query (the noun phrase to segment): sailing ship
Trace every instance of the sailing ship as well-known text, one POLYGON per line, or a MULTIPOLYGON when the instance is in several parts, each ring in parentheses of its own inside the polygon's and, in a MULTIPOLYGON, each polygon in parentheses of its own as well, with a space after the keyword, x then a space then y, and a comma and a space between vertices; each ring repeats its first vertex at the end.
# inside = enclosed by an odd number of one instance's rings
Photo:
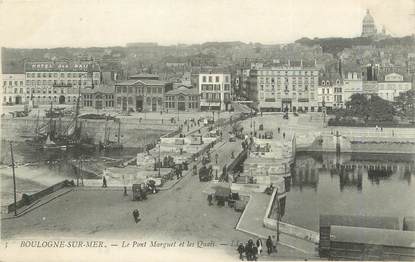
POLYGON ((117 120, 118 124, 118 128, 117 141, 111 141, 110 138, 110 133, 111 129, 108 125, 108 117, 106 120, 104 132, 104 141, 102 144, 100 141, 99 148, 101 150, 111 150, 122 149, 123 147, 120 140, 121 130, 121 120, 119 119, 117 120))

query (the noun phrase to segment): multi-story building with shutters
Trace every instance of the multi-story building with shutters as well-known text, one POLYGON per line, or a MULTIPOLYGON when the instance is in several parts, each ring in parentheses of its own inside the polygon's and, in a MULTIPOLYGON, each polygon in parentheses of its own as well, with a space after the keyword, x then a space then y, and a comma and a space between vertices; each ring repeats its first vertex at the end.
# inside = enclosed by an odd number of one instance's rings
POLYGON ((198 85, 200 97, 200 110, 229 110, 232 99, 232 95, 231 74, 223 73, 199 73, 198 85))
POLYGON ((378 85, 378 95, 385 100, 394 101, 395 98, 399 96, 399 94, 408 91, 412 88, 412 83, 408 81, 404 81, 404 77, 401 75, 396 73, 392 73, 385 76, 384 81, 379 82, 378 85))
POLYGON ((264 67, 260 67, 255 69, 251 69, 251 77, 250 98, 257 103, 258 109, 262 111, 275 111, 279 112, 284 111, 294 112, 298 111, 309 111, 313 112, 318 110, 317 90, 319 81, 319 70, 314 67, 304 67, 302 63, 296 66, 292 66, 264 67))
POLYGON ((1 101, 3 105, 10 104, 8 105, 15 104, 21 104, 27 101, 30 97, 28 93, 27 92, 25 85, 25 74, 2 74, 3 85, 1 86, 3 87, 2 92, 2 101, 1 101))
POLYGON ((85 88, 90 88, 92 89, 100 84, 101 80, 100 68, 98 64, 90 61, 48 61, 46 62, 27 62, 24 67, 25 71, 27 94, 29 100, 36 104, 47 104, 51 103, 66 104, 75 104, 79 95, 79 90, 85 88))

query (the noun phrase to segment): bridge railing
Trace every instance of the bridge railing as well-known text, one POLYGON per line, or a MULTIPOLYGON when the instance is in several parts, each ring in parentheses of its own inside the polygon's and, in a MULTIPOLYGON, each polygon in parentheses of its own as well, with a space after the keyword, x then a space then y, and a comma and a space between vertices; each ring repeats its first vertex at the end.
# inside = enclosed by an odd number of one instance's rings
MULTIPOLYGON (((383 131, 355 130, 341 130, 339 131, 339 135, 349 137, 357 137, 390 138, 408 138, 415 139, 415 130, 413 129, 384 129, 383 131)), ((337 130, 333 129, 332 131, 326 131, 322 132, 322 134, 327 135, 331 134, 335 135, 337 130)))

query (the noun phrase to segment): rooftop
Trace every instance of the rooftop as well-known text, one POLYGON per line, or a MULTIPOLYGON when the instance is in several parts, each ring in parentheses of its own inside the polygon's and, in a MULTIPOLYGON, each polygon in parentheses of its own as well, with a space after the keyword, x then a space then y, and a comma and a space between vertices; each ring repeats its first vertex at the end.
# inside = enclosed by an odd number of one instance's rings
POLYGON ((81 93, 86 94, 93 94, 98 93, 113 94, 114 92, 114 86, 103 85, 99 85, 101 86, 96 87, 92 89, 93 88, 85 88, 81 89, 81 93))
POLYGON ((41 62, 25 62, 24 67, 25 72, 67 72, 71 71, 76 72, 83 72, 100 71, 100 67, 98 63, 90 61, 45 61, 41 62))
POLYGON ((137 85, 141 85, 162 86, 166 85, 168 82, 163 81, 159 80, 149 79, 143 79, 139 80, 135 79, 131 79, 129 80, 125 80, 121 82, 116 83, 115 85, 118 86, 124 86, 137 85))
POLYGON ((337 242, 357 243, 388 246, 403 247, 415 248, 415 232, 410 231, 406 231, 385 229, 371 228, 361 227, 337 226, 331 226, 330 239, 337 242))
POLYGON ((168 95, 177 95, 181 94, 186 95, 198 95, 198 89, 194 88, 188 88, 184 86, 181 86, 177 88, 169 91, 165 94, 168 95))
POLYGON ((333 225, 341 226, 360 227, 392 229, 399 229, 399 219, 396 217, 386 217, 364 216, 360 216, 338 215, 320 215, 319 224, 320 222, 320 227, 328 226, 333 225))
POLYGON ((155 74, 145 73, 142 73, 138 74, 132 75, 127 78, 132 79, 138 79, 136 80, 143 79, 153 79, 158 80, 159 78, 159 76, 155 74))

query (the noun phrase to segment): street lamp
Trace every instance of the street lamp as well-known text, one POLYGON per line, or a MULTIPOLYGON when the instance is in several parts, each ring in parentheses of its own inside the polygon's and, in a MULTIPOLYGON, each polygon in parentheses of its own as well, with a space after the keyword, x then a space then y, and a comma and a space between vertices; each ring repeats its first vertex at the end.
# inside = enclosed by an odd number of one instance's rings
POLYGON ((276 189, 277 206, 278 211, 277 216, 277 242, 279 242, 280 231, 279 230, 279 226, 280 216, 281 218, 280 213, 281 213, 279 200, 278 195, 278 186, 276 189))
POLYGON ((251 125, 250 123, 251 130, 253 126, 252 119, 252 109, 251 107, 250 111, 251 125))
POLYGON ((177 100, 177 116, 178 122, 180 120, 179 117, 179 105, 177 100))
POLYGON ((161 145, 161 140, 159 140, 159 163, 158 176, 161 177, 161 161, 160 163, 161 159, 161 150, 160 152, 161 145))

